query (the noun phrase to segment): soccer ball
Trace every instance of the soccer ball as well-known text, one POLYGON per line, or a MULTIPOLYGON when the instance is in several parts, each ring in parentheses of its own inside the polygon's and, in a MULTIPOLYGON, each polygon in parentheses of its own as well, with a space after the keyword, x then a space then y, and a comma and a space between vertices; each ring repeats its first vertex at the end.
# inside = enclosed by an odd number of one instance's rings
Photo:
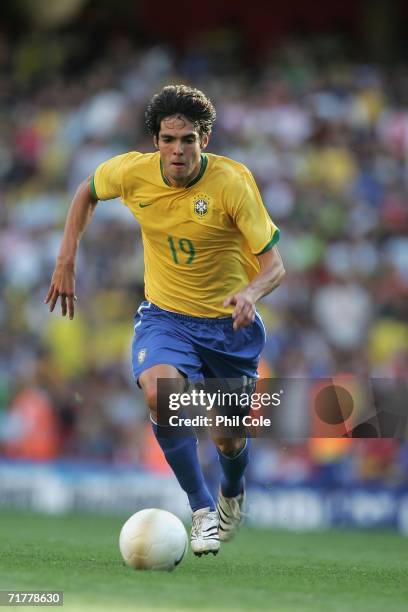
POLYGON ((145 509, 132 515, 125 523, 122 528, 119 539, 119 548, 125 563, 134 569, 144 569, 172 571, 184 558, 188 545, 188 539, 186 530, 179 518, 169 512, 159 509, 145 509))

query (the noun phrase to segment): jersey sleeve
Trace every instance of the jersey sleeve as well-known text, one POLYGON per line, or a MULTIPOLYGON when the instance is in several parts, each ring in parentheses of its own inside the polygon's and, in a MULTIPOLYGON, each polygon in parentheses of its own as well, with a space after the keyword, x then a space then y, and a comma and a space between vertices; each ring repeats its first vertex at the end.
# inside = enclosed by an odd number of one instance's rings
POLYGON ((264 205, 256 183, 252 175, 249 170, 245 169, 240 178, 236 183, 230 197, 230 213, 235 223, 247 241, 253 254, 259 255, 269 250, 278 242, 280 235, 280 230, 272 221, 264 205))
POLYGON ((134 152, 116 156, 100 164, 97 168, 90 182, 90 189, 95 198, 99 200, 107 200, 119 197, 123 197, 124 193, 124 179, 126 171, 129 166, 136 158, 142 154, 134 152))

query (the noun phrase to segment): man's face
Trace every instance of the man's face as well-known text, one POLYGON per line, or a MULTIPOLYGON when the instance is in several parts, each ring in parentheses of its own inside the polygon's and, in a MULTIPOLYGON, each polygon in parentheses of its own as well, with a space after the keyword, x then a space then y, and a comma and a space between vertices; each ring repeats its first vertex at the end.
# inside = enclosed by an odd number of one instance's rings
POLYGON ((162 120, 158 137, 154 137, 155 146, 159 149, 164 173, 171 184, 179 187, 184 186, 190 182, 199 171, 201 160, 200 158, 201 152, 206 146, 208 142, 208 136, 203 136, 200 141, 200 136, 195 126, 182 115, 173 115, 162 120))

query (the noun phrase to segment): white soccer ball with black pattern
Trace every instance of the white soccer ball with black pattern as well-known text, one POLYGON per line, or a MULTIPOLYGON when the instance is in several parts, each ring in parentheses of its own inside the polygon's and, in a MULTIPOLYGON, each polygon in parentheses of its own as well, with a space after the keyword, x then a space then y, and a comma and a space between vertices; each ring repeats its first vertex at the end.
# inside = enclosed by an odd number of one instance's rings
POLYGON ((171 571, 180 564, 188 548, 188 538, 186 530, 181 520, 172 513, 159 509, 145 509, 132 515, 125 523, 122 528, 119 539, 119 549, 126 564, 136 570, 158 570, 171 571))

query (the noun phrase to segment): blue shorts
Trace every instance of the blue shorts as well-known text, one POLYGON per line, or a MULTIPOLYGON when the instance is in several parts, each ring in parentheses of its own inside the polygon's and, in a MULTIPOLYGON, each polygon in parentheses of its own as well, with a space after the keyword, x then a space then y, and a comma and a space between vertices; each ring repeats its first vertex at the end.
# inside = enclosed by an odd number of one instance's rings
POLYGON ((145 300, 140 306, 135 316, 135 333, 132 348, 132 361, 134 378, 137 382, 143 371, 155 365, 162 364, 172 365, 194 383, 207 378, 240 378, 244 376, 256 378, 260 354, 265 344, 265 329, 259 313, 256 314, 255 320, 250 326, 233 331, 233 317, 207 318, 189 316, 164 310, 145 300))

